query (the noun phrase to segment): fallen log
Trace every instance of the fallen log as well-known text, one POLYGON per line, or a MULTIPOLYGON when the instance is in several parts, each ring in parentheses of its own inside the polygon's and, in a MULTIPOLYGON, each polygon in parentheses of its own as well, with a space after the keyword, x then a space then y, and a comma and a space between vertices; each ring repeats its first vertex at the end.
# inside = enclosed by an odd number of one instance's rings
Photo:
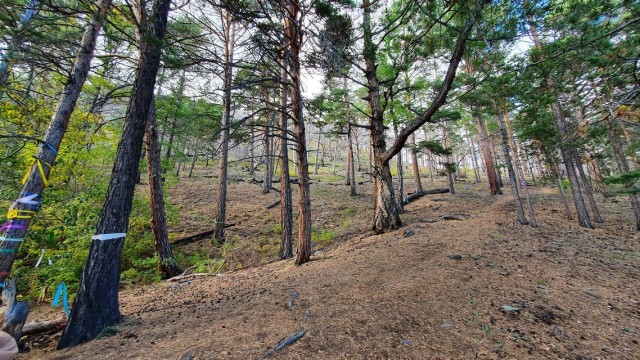
POLYGON ((60 331, 67 325, 68 319, 66 318, 61 318, 56 320, 46 321, 32 321, 24 325, 22 331, 22 335, 30 335, 42 333, 44 332, 55 331, 55 332, 60 331))
POLYGON ((266 208, 269 209, 276 207, 281 201, 279 200, 276 201, 268 205, 266 208))
POLYGON ((426 195, 448 193, 449 189, 447 188, 445 189, 436 189, 419 192, 413 193, 409 195, 403 199, 403 205, 406 205, 413 201, 426 195))
POLYGON ((442 217, 443 220, 456 220, 461 221, 466 220, 470 218, 470 215, 468 214, 446 214, 442 215, 442 217))
POLYGON ((275 354, 280 351, 286 347, 291 345, 303 338, 305 334, 305 330, 301 329, 290 336, 285 338, 278 342, 274 348, 265 353, 264 358, 267 358, 275 354))
MULTIPOLYGON (((178 245, 182 245, 198 241, 214 234, 216 229, 212 229, 204 232, 192 235, 191 235, 174 241, 170 244, 175 246, 178 245)), ((233 227, 237 224, 226 224, 225 228, 233 227)))

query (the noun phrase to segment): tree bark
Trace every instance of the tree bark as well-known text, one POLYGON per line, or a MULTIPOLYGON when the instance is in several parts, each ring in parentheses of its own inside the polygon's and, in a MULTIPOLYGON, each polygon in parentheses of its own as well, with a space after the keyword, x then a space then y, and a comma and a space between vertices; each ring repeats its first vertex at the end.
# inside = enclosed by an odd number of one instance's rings
POLYGON ((224 29, 222 34, 224 43, 224 90, 221 141, 218 168, 218 184, 217 189, 218 199, 216 213, 216 223, 214 237, 221 245, 226 241, 225 234, 227 195, 228 173, 229 129, 231 122, 231 102, 233 74, 233 63, 235 39, 235 26, 232 19, 232 14, 227 10, 220 9, 220 18, 224 29))
POLYGON ((296 153, 298 161, 299 211, 298 251, 295 261, 296 266, 309 261, 312 252, 311 243, 311 208, 309 174, 307 155, 305 124, 304 125, 300 72, 300 52, 303 42, 303 33, 300 21, 300 4, 298 0, 287 0, 285 16, 285 34, 288 41, 291 56, 289 73, 291 77, 292 86, 291 93, 291 99, 292 103, 291 116, 294 123, 294 135, 296 142, 296 153))
POLYGON ((179 275, 183 270, 178 266, 169 243, 162 184, 162 172, 160 161, 161 156, 157 132, 155 104, 155 99, 152 99, 147 122, 146 137, 147 168, 150 198, 150 204, 152 219, 152 229, 154 240, 154 246, 160 260, 160 270, 169 278, 179 275))
POLYGON ((124 237, 119 235, 126 232, 133 201, 136 174, 148 116, 161 55, 161 44, 164 37, 170 4, 170 0, 155 0, 150 21, 140 21, 142 28, 138 29, 141 41, 139 45, 140 55, 132 92, 126 115, 122 137, 119 143, 110 183, 95 234, 99 238, 92 241, 87 262, 83 271, 78 291, 68 323, 58 343, 58 348, 64 348, 92 340, 105 327, 115 324, 121 320, 118 301, 118 292, 121 268, 121 259, 124 237))
POLYGON ((90 67, 91 60, 95 51, 97 38, 107 15, 111 0, 97 0, 96 5, 96 10, 86 28, 81 41, 81 45, 63 92, 53 113, 41 147, 37 154, 18 198, 11 206, 8 213, 9 225, 15 225, 1 232, 4 238, 15 239, 15 241, 2 241, 3 250, 0 254, 0 285, 4 287, 4 282, 9 275, 18 249, 22 240, 27 234, 32 218, 39 207, 44 189, 48 180, 51 168, 57 157, 60 146, 68 126, 69 120, 74 109, 82 87, 86 80, 90 67), (26 196, 31 196, 31 203, 25 201, 26 196))
POLYGON ((288 142, 288 135, 287 91, 287 72, 285 56, 282 56, 280 60, 280 74, 281 80, 279 92, 280 100, 280 107, 278 116, 280 139, 281 143, 279 160, 280 164, 280 189, 281 241, 279 255, 279 259, 285 259, 293 257, 293 243, 292 245, 293 229, 292 196, 289 171, 288 142))

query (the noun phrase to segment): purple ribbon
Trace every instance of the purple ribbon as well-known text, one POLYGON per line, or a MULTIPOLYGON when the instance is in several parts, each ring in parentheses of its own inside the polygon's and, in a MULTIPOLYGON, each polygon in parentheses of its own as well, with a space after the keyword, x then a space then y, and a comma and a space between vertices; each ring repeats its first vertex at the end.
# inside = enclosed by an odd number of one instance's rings
POLYGON ((28 228, 24 225, 21 225, 15 224, 11 221, 7 221, 9 222, 5 222, 0 228, 0 232, 1 231, 16 229, 26 229, 28 228))

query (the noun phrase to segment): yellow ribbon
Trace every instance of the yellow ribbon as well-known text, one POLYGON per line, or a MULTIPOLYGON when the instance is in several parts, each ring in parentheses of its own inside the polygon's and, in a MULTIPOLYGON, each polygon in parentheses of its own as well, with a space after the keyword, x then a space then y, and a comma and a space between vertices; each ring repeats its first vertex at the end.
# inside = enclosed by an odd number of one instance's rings
POLYGON ((13 209, 8 211, 7 216, 8 219, 29 219, 33 217, 36 213, 35 211, 27 210, 26 210, 13 209))
POLYGON ((44 186, 47 187, 48 185, 48 180, 45 175, 44 169, 42 165, 42 163, 49 167, 49 171, 50 169, 51 171, 52 165, 46 162, 34 157, 34 160, 30 167, 29 167, 22 180, 22 182, 23 186, 26 182, 30 174, 33 167, 33 166, 37 164, 44 186))

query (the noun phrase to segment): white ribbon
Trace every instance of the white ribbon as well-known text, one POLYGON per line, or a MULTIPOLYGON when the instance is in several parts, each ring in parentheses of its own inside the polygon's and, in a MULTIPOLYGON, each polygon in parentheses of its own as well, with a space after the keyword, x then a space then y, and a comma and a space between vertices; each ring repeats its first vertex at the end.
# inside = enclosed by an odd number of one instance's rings
POLYGON ((40 264, 42 260, 45 253, 45 249, 41 249, 41 254, 35 266, 37 268, 40 264))
POLYGON ((126 233, 113 233, 109 234, 101 234, 95 235, 91 238, 94 240, 102 240, 100 241, 116 239, 122 238, 126 236, 126 233))
POLYGON ((27 196, 17 199, 16 202, 24 204, 33 205, 38 205, 40 201, 32 200, 40 195, 36 194, 33 194, 28 196, 27 196))

